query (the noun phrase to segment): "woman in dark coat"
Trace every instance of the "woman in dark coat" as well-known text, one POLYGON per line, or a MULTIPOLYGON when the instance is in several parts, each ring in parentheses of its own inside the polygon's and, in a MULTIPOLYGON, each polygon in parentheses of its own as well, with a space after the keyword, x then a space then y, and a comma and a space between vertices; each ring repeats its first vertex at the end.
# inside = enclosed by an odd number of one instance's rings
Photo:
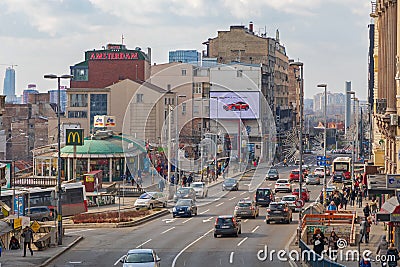
POLYGON ((316 254, 321 255, 324 249, 325 237, 324 235, 319 228, 316 228, 314 231, 313 237, 312 238, 312 242, 314 246, 313 249, 314 250, 316 254))

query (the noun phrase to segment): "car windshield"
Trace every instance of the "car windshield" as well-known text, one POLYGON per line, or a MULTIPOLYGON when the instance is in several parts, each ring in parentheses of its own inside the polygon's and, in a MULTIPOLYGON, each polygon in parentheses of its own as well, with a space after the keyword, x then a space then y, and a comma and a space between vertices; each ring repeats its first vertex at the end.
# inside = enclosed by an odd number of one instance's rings
POLYGON ((151 199, 152 197, 152 195, 148 193, 145 193, 143 194, 138 198, 143 199, 151 199))
POLYGON ((239 202, 238 205, 240 207, 250 207, 251 205, 251 203, 249 202, 239 202))
POLYGON ((179 206, 190 206, 191 204, 191 200, 189 199, 181 199, 177 201, 176 205, 179 206))
POLYGON ((275 169, 270 169, 269 172, 269 174, 277 174, 277 170, 275 169))
POLYGON ((290 197, 292 196, 288 197, 284 197, 283 196, 282 201, 295 201, 296 199, 296 197, 290 197))
POLYGON ((262 197, 267 196, 271 195, 270 194, 270 190, 268 189, 262 189, 260 190, 261 189, 257 190, 257 195, 262 197))
POLYGON ((278 180, 276 183, 280 184, 281 183, 289 183, 288 180, 278 180))
POLYGON ((306 177, 311 179, 312 178, 316 178, 316 176, 314 175, 309 175, 306 177))
POLYGON ((225 183, 230 184, 236 183, 236 180, 234 179, 227 179, 226 178, 225 183))
POLYGON ((128 254, 125 260, 126 263, 143 263, 154 262, 154 259, 152 253, 130 253, 132 254, 128 254))
POLYGON ((269 208, 272 210, 280 210, 285 208, 285 205, 283 204, 270 204, 269 208))
POLYGON ((232 218, 218 218, 218 223, 219 225, 226 224, 231 224, 233 222, 232 218))
POLYGON ((196 188, 202 188, 203 186, 203 184, 199 183, 193 183, 191 186, 191 187, 196 188))
MULTIPOLYGON (((299 192, 299 188, 297 188, 295 189, 293 190, 298 193, 299 192)), ((306 192, 307 190, 303 188, 302 187, 302 192, 306 192)))
POLYGON ((290 172, 293 174, 299 174, 299 171, 297 170, 295 171, 290 172))
POLYGON ((188 194, 189 193, 189 189, 187 188, 181 188, 177 190, 177 193, 184 194, 188 194))

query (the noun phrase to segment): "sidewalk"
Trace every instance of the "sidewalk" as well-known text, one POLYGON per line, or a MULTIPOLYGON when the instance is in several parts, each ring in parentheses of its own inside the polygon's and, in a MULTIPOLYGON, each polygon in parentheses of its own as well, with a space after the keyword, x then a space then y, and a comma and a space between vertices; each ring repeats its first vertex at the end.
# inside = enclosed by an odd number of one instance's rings
POLYGON ((54 247, 47 248, 46 250, 40 251, 33 251, 33 256, 31 256, 29 250, 27 252, 27 256, 23 258, 23 248, 19 250, 3 250, 0 259, 0 263, 1 267, 12 267, 41 266, 45 266, 53 260, 69 249, 81 240, 82 240, 82 236, 72 235, 65 235, 63 238, 63 245, 54 247))

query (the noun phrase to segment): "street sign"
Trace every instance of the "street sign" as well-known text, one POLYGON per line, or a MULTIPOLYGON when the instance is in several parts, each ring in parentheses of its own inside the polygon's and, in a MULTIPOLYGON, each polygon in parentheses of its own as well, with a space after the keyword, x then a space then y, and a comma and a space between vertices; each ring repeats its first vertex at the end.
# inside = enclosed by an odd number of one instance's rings
POLYGON ((39 231, 38 230, 40 229, 40 224, 36 221, 34 221, 31 226, 31 228, 35 233, 39 231))
POLYGON ((321 161, 323 157, 324 156, 318 156, 316 157, 318 161, 321 161))
POLYGON ((300 208, 304 206, 304 201, 301 199, 297 199, 295 202, 295 206, 298 208, 300 208))
POLYGON ((84 130, 82 129, 66 129, 66 145, 74 145, 83 146, 84 144, 84 130))
POLYGON ((400 188, 400 175, 398 174, 387 174, 386 177, 386 187, 389 188, 400 188))

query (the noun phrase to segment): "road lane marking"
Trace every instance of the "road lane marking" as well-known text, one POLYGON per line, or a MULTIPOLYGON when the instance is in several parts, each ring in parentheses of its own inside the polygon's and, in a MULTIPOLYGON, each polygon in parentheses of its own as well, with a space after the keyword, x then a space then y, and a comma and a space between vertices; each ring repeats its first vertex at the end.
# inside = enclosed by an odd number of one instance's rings
POLYGON ((207 219, 203 219, 203 223, 208 222, 209 222, 214 218, 212 217, 211 217, 207 219))
POLYGON ((70 261, 69 264, 80 264, 83 262, 81 261, 70 261))
POLYGON ((194 218, 188 218, 190 219, 186 219, 186 220, 181 223, 184 224, 189 221, 193 219, 194 218))
POLYGON ((224 202, 222 202, 218 204, 215 206, 218 207, 224 204, 224 202))
POLYGON ((250 232, 254 233, 260 226, 257 226, 250 232))
POLYGON ((141 244, 136 247, 137 248, 139 248, 148 243, 153 240, 151 239, 148 240, 141 244))
POLYGON ((229 262, 231 264, 233 264, 233 260, 234 252, 231 252, 229 262))
POLYGON ((209 211, 209 209, 206 210, 198 214, 202 214, 201 215, 209 211))
POLYGON ((160 233, 163 234, 164 234, 176 228, 174 227, 172 227, 160 233))
POLYGON ((172 266, 170 267, 175 267, 177 259, 178 259, 180 255, 186 251, 186 250, 197 242, 201 240, 204 237, 214 230, 215 229, 210 229, 210 230, 195 240, 191 243, 189 244, 178 253, 175 257, 172 263, 172 266))
POLYGON ((167 223, 167 224, 175 221, 177 219, 162 219, 163 222, 167 223))
POLYGON ((250 219, 245 219, 244 222, 245 223, 250 219))
POLYGON ((114 266, 115 266, 120 263, 120 261, 125 255, 121 256, 114 264, 114 266))
POLYGON ((238 247, 249 238, 247 237, 243 238, 237 245, 238 247))
POLYGON ((232 200, 236 198, 237 197, 233 197, 228 200, 232 200))
POLYGON ((248 192, 243 192, 239 195, 243 195, 248 192))
POLYGON ((73 232, 65 231, 69 234, 72 234, 82 232, 95 230, 93 229, 82 229, 84 230, 71 231, 73 232))

